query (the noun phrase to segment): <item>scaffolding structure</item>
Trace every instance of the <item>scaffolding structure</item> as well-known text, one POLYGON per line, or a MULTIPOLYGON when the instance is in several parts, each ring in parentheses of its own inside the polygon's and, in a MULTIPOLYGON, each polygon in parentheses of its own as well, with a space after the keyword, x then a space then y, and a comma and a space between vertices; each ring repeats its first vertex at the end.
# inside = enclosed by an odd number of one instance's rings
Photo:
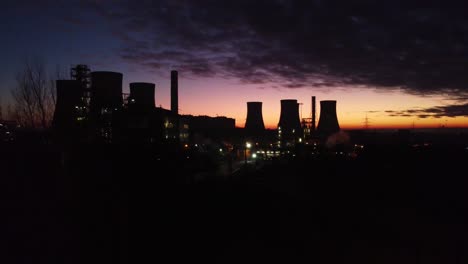
POLYGON ((70 69, 70 75, 71 79, 79 81, 81 87, 82 93, 80 105, 77 108, 77 120, 81 121, 85 121, 85 120, 88 115, 90 107, 91 89, 91 72, 90 68, 86 65, 82 64, 72 65, 70 69))

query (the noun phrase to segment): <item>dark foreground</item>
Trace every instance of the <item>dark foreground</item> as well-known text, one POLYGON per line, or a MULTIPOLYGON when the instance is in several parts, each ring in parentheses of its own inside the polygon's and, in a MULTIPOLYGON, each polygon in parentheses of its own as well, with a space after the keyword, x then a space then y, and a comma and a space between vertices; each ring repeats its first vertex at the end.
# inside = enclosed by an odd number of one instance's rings
POLYGON ((234 263, 278 261, 292 263, 468 263, 468 202, 466 171, 468 152, 463 148, 398 149, 368 149, 356 161, 332 156, 316 158, 272 161, 260 169, 250 167, 237 172, 229 178, 215 177, 211 171, 204 171, 204 177, 198 177, 202 168, 195 167, 201 160, 191 163, 174 158, 162 159, 143 149, 100 148, 62 153, 55 148, 1 148, 1 202, 2 210, 0 242, 2 263, 161 263, 198 262, 234 263))

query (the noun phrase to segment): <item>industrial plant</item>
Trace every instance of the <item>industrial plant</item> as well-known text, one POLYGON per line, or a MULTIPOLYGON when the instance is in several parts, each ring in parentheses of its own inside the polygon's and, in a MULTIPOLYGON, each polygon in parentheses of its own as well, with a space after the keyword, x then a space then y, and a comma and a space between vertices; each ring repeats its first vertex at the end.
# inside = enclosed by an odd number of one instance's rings
POLYGON ((71 80, 56 80, 57 100, 53 121, 53 128, 56 139, 65 142, 81 141, 90 142, 119 143, 137 143, 185 145, 196 133, 221 136, 219 133, 212 133, 212 131, 222 132, 225 136, 232 134, 235 128, 235 120, 231 118, 183 115, 178 114, 178 71, 171 71, 171 110, 155 106, 155 91, 156 87, 155 83, 135 82, 129 84, 130 94, 123 94, 122 83, 123 77, 122 73, 101 71, 91 72, 86 65, 78 65, 72 69, 71 80))
POLYGON ((316 97, 312 96, 311 114, 309 118, 301 118, 299 114, 299 102, 295 99, 285 99, 280 101, 281 109, 277 130, 266 129, 264 125, 261 101, 247 102, 247 116, 244 128, 236 128, 234 118, 184 115, 179 114, 178 72, 174 70, 170 72, 170 110, 155 106, 155 97, 156 83, 134 82, 129 84, 129 94, 123 93, 123 74, 118 72, 100 71, 92 71, 85 65, 76 65, 71 70, 71 80, 56 80, 57 100, 53 121, 54 139, 61 143, 76 142, 97 142, 109 144, 143 144, 175 150, 202 144, 208 139, 221 148, 233 152, 236 157, 245 159, 277 157, 285 153, 296 152, 298 147, 310 145, 315 147, 306 151, 318 154, 320 146, 332 135, 340 131, 336 111, 336 101, 320 101, 320 117, 316 129, 316 97), (253 147, 246 147, 247 143, 253 147))
MULTIPOLYGON (((3 163, 2 186, 9 186, 6 191, 22 206, 37 205, 33 212, 43 212, 55 207, 55 197, 60 197, 63 217, 56 221, 37 217, 43 226, 51 225, 58 235, 49 239, 62 248, 62 241, 67 241, 67 248, 76 249, 75 255, 87 260, 90 256, 102 263, 118 252, 126 255, 130 229, 142 233, 149 232, 165 239, 176 256, 183 249, 190 257, 197 252, 208 255, 218 251, 224 253, 224 246, 230 244, 242 247, 244 243, 233 243, 258 232, 258 236, 271 240, 270 234, 280 226, 287 226, 288 232, 283 232, 278 240, 286 248, 290 247, 292 233, 313 237, 317 232, 309 225, 318 219, 315 209, 309 215, 308 207, 325 205, 323 213, 333 219, 346 219, 350 212, 360 211, 355 206, 365 204, 380 208, 381 199, 368 199, 384 191, 388 196, 387 204, 400 199, 405 202, 413 197, 413 188, 402 187, 410 180, 417 182, 428 181, 427 174, 449 168, 456 176, 468 154, 468 144, 466 134, 429 137, 426 133, 416 142, 410 130, 400 130, 396 133, 374 133, 370 131, 342 131, 338 119, 338 103, 334 100, 317 100, 316 96, 310 96, 310 115, 303 118, 299 99, 284 99, 277 102, 281 109, 276 128, 266 128, 262 100, 246 102, 246 120, 244 128, 236 127, 235 119, 227 117, 194 116, 179 113, 179 72, 170 71, 170 109, 158 107, 157 84, 143 81, 129 83, 128 93, 124 92, 122 72, 92 71, 85 65, 72 67, 70 80, 56 80, 56 106, 51 129, 22 135, 15 122, 0 122, 0 153, 3 163), (409 169, 416 178, 403 177, 399 172, 409 169), (152 212, 156 205, 163 204, 163 214, 152 212), (209 243, 200 243, 200 237, 208 237, 209 243), (55 222, 67 226, 67 233, 55 222), (294 212, 283 206, 294 206, 294 212), (163 233, 153 227, 163 227, 163 233), (186 242, 181 248, 180 238, 186 242), (130 216, 137 221, 128 222, 130 216), (278 211, 285 213, 278 218, 278 211)), ((349 230, 369 218, 367 211, 350 225, 349 230)), ((440 180, 438 176, 428 180, 438 187, 440 180)), ((241 248, 228 253, 229 258, 245 249, 241 248)), ((27 227, 25 223, 16 228, 23 233, 27 227)), ((432 197, 433 191, 429 189, 424 196, 432 197)), ((366 232, 373 235, 375 227, 366 232)))

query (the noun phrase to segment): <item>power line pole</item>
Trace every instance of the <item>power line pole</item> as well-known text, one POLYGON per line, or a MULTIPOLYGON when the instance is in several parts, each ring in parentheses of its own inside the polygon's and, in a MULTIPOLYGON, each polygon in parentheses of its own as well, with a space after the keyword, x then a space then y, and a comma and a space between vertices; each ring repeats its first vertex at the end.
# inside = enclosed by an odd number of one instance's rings
POLYGON ((364 120, 364 129, 367 130, 368 130, 370 126, 370 122, 368 117, 367 114, 367 112, 364 120))

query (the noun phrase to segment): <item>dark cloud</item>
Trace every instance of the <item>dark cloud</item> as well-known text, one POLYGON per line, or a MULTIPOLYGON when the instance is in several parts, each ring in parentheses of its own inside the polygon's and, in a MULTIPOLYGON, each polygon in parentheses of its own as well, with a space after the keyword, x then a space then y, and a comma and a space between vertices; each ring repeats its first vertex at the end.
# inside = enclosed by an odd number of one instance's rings
POLYGON ((428 108, 413 109, 398 111, 393 110, 389 110, 383 111, 390 116, 399 116, 408 117, 415 116, 421 118, 426 118, 433 117, 431 118, 454 117, 468 117, 468 103, 463 103, 465 104, 460 104, 441 106, 430 107, 428 108))
POLYGON ((454 96, 466 96, 468 89, 468 3, 448 1, 429 1, 420 6, 405 0, 381 1, 350 1, 322 0, 296 1, 270 0, 253 1, 249 0, 223 1, 213 0, 188 1, 182 0, 160 0, 156 1, 84 1, 83 5, 91 9, 114 25, 116 31, 126 33, 119 35, 124 44, 120 55, 126 61, 148 67, 154 64, 158 70, 162 64, 182 69, 196 75, 234 77, 248 83, 263 84, 278 83, 287 88, 310 86, 322 87, 350 85, 361 85, 379 89, 391 89, 399 87, 410 93, 417 94, 443 93, 454 96))

